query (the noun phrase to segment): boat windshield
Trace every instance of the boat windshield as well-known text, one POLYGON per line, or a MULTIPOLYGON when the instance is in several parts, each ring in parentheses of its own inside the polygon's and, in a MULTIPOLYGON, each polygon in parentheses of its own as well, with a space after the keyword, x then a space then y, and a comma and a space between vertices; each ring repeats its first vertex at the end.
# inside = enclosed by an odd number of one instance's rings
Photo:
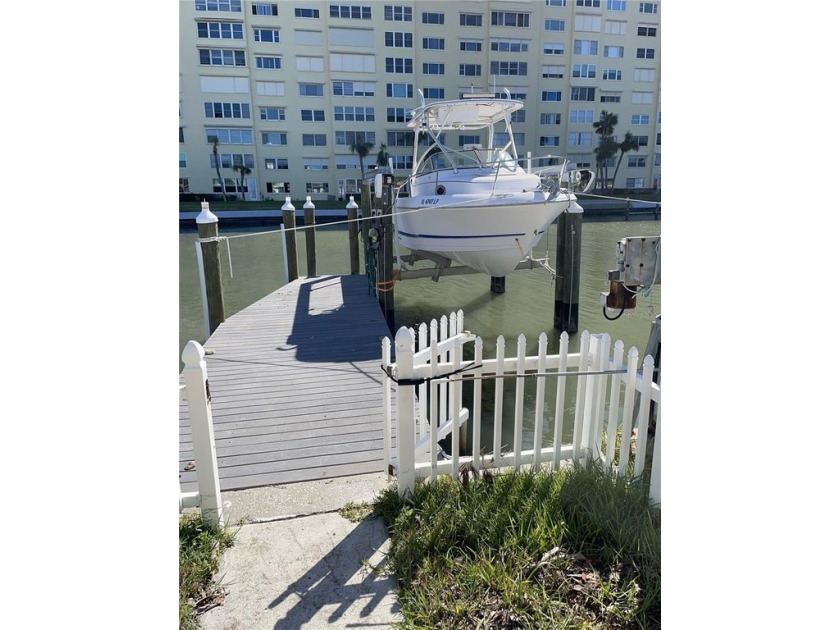
POLYGON ((434 147, 427 152, 422 161, 418 173, 424 173, 443 169, 477 167, 497 168, 501 167, 512 171, 516 169, 516 164, 512 156, 505 149, 490 149, 478 148, 459 150, 447 150, 443 152, 438 147, 434 147))

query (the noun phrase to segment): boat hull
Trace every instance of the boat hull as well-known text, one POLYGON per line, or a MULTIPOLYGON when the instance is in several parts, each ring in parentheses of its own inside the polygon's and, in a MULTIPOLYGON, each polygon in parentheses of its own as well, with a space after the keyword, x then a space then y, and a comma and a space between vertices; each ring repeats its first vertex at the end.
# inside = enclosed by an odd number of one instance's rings
POLYGON ((477 199, 469 195, 454 195, 443 197, 414 197, 398 198, 395 204, 395 216, 399 243, 410 250, 434 253, 491 276, 502 277, 513 271, 520 261, 526 257, 551 223, 576 200, 574 194, 557 194, 551 197, 544 191, 477 199))

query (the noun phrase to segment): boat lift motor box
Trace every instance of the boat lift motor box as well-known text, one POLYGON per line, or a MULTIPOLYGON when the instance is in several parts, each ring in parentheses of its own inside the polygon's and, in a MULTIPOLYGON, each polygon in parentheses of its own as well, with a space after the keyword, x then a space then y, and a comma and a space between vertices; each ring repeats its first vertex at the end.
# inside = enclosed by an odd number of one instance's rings
POLYGON ((659 251, 660 237, 626 237, 617 242, 616 253, 617 268, 608 272, 607 278, 610 282, 610 291, 601 293, 601 305, 608 309, 628 311, 635 308, 636 298, 635 292, 641 287, 648 287, 660 282, 659 266, 657 262, 659 251))

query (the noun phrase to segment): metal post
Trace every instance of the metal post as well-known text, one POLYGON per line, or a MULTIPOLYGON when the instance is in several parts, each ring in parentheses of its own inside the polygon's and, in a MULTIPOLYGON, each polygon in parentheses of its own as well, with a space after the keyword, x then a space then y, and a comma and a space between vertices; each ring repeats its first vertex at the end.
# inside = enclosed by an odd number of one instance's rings
POLYGON ((221 279, 221 266, 219 254, 218 227, 218 218, 209 211, 209 202, 201 202, 201 213, 196 218, 200 243, 200 250, 199 269, 203 271, 202 275, 206 310, 205 315, 205 331, 208 337, 226 319, 221 279))

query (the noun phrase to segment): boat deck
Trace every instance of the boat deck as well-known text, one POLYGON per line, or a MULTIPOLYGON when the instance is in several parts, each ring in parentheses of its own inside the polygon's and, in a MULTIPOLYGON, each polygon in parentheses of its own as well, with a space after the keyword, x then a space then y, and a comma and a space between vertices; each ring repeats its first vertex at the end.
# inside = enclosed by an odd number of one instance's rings
MULTIPOLYGON (((219 326, 205 343, 220 483, 223 491, 383 471, 381 339, 390 335, 375 295, 369 294, 367 277, 360 275, 306 277, 292 282, 232 316, 219 326)), ((197 489, 196 472, 183 470, 193 458, 187 404, 181 403, 179 469, 182 492, 197 489)))

